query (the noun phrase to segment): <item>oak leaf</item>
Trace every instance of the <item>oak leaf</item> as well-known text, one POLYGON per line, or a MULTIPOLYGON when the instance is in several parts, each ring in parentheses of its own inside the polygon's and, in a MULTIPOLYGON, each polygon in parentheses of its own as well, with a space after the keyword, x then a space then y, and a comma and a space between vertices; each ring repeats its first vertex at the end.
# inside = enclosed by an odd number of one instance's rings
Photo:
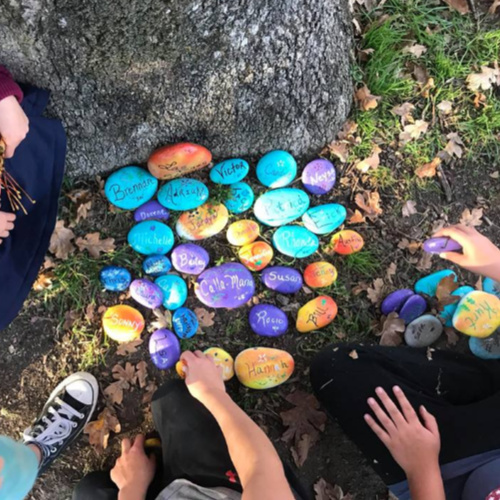
POLYGON ((162 329, 170 329, 172 326, 172 314, 169 310, 153 309, 153 313, 157 319, 150 324, 149 331, 152 331, 162 329))
POLYGON ((417 269, 421 271, 426 271, 432 268, 432 254, 425 252, 424 251, 418 262, 416 265, 417 269))
POLYGON ((332 485, 326 481, 322 477, 314 484, 315 500, 354 500, 353 496, 349 494, 344 495, 342 488, 337 485, 332 485))
POLYGON ((413 55, 417 58, 421 57, 421 56, 427 52, 427 48, 425 46, 415 43, 411 45, 405 46, 402 50, 403 55, 408 53, 413 55))
POLYGON ((438 109, 442 115, 447 115, 451 113, 452 111, 452 105, 451 101, 447 100, 442 100, 437 106, 438 109))
POLYGON ((464 144, 460 138, 457 133, 452 132, 447 135, 448 143, 447 143, 444 151, 450 155, 450 157, 455 156, 458 158, 462 158, 463 151, 462 147, 464 144))
POLYGON ((406 249, 411 253, 409 254, 413 255, 417 252, 421 245, 419 242, 415 241, 411 241, 406 238, 403 238, 398 244, 398 248, 402 249, 402 250, 406 249))
POLYGON ((115 242, 114 238, 109 238, 101 240, 99 232, 86 234, 84 238, 79 238, 75 241, 80 251, 87 250, 93 258, 99 258, 101 253, 108 253, 112 252, 116 249, 115 242))
POLYGON ((75 248, 71 241, 76 237, 72 230, 65 227, 63 220, 58 220, 50 240, 49 251, 54 254, 58 259, 67 260, 70 254, 74 253, 75 248))
POLYGON ((403 145, 407 144, 411 140, 420 138, 421 135, 426 133, 428 129, 429 123, 423 120, 416 120, 414 124, 410 124, 405 126, 402 132, 400 133, 399 138, 400 143, 403 145))
POLYGON ((446 4, 450 5, 449 6, 463 15, 469 13, 470 11, 469 6, 467 0, 444 0, 446 4))
POLYGON ((409 201, 406 201, 404 205, 403 204, 402 213, 403 217, 409 217, 417 213, 416 204, 416 202, 411 200, 407 200, 409 201))
POLYGON ((359 161, 355 164, 355 168, 361 172, 365 173, 371 169, 376 169, 380 164, 380 159, 379 155, 382 150, 378 145, 374 145, 370 156, 363 160, 359 161))
POLYGON ((389 282, 392 283, 392 277, 395 276, 395 275, 397 271, 397 264, 394 262, 392 262, 386 271, 386 277, 389 282))
POLYGON ((403 128, 407 122, 412 123, 414 122, 414 117, 413 119, 412 113, 415 107, 411 102, 406 102, 398 106, 392 107, 392 112, 400 117, 403 128))
POLYGON ((349 155, 348 143, 344 141, 333 141, 328 145, 327 150, 329 153, 337 157, 342 163, 347 163, 349 155))
POLYGON ((367 288, 367 295, 372 304, 376 304, 380 303, 384 295, 384 290, 385 286, 384 282, 382 278, 376 278, 373 282, 371 287, 367 288))
POLYGON ((482 224, 483 210, 482 208, 476 208, 472 209, 472 211, 467 208, 462 212, 460 223, 466 225, 466 226, 477 227, 482 224))
POLYGON ((140 388, 142 388, 146 387, 146 381, 148 376, 147 369, 147 363, 144 361, 140 361, 136 366, 136 376, 137 384, 138 382, 140 388))
POLYGON ((33 289, 36 291, 40 291, 52 288, 53 282, 54 277, 55 277, 53 272, 50 271, 46 273, 40 273, 37 278, 33 285, 33 289))
POLYGON ((364 86, 355 91, 355 99, 358 103, 359 107, 362 111, 366 111, 374 109, 378 106, 378 101, 382 98, 379 96, 372 95, 369 89, 366 84, 364 86))
POLYGON ((137 352, 137 348, 142 344, 143 344, 143 340, 139 338, 129 342, 119 344, 116 353, 117 355, 124 356, 137 352))
POLYGON ((367 221, 360 211, 356 209, 353 214, 348 220, 348 224, 354 224, 363 223, 367 221))
POLYGON ((195 310, 194 311, 198 319, 200 326, 200 327, 204 328, 206 327, 210 327, 214 325, 214 323, 213 319, 215 315, 215 313, 207 311, 206 309, 199 307, 200 308, 195 308, 195 310))
POLYGON ((87 424, 84 429, 84 433, 88 435, 90 443, 98 454, 102 453, 102 451, 108 447, 109 436, 111 432, 118 433, 121 431, 121 425, 114 412, 108 408, 105 408, 99 415, 96 420, 87 424))
POLYGON ((359 144, 362 140, 358 137, 353 136, 357 131, 358 127, 357 123, 351 120, 347 120, 344 124, 341 130, 338 134, 338 138, 342 141, 346 141, 354 145, 359 144))
POLYGON ((491 89, 494 84, 499 84, 500 73, 500 69, 498 67, 492 68, 485 66, 481 66, 481 73, 473 73, 469 75, 466 79, 467 86, 470 90, 475 92, 481 90, 487 90, 491 89))
POLYGON ((434 177, 437 173, 437 168, 441 165, 441 160, 439 157, 435 157, 432 161, 421 166, 416 169, 415 174, 420 178, 430 177, 434 177))
POLYGON ((372 220, 376 219, 383 211, 380 206, 380 196, 378 192, 365 191, 362 193, 358 193, 355 197, 355 202, 358 207, 365 212, 366 217, 370 218, 372 220))
POLYGON ((383 322, 380 341, 380 345, 387 346, 400 346, 403 342, 403 334, 405 330, 405 323, 403 319, 399 318, 397 312, 391 312, 383 322))

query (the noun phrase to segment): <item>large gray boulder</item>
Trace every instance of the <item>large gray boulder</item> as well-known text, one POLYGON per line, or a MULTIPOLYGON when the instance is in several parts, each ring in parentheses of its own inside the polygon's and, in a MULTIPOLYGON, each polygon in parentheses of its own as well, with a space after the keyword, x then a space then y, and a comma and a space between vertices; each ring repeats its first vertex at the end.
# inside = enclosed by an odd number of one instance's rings
POLYGON ((145 161, 152 150, 159 146, 183 140, 201 143, 210 149, 216 159, 238 155, 252 158, 274 148, 287 149, 302 160, 308 158, 334 137, 350 110, 352 87, 349 69, 352 32, 347 0, 0 0, 0 62, 8 67, 17 79, 51 89, 53 93, 50 112, 63 120, 69 137, 68 170, 75 176, 109 171, 118 166, 145 161))

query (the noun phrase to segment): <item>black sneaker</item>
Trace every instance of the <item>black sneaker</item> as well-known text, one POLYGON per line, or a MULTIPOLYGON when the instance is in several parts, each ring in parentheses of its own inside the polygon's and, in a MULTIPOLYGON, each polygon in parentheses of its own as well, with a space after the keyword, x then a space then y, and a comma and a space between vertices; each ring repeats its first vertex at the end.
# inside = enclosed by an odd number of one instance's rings
POLYGON ((41 450, 42 458, 39 470, 39 475, 43 473, 60 454, 79 436, 90 419, 96 407, 99 390, 97 380, 90 373, 78 372, 68 377, 57 386, 50 396, 41 413, 32 426, 25 430, 23 437, 24 443, 36 445, 41 450))

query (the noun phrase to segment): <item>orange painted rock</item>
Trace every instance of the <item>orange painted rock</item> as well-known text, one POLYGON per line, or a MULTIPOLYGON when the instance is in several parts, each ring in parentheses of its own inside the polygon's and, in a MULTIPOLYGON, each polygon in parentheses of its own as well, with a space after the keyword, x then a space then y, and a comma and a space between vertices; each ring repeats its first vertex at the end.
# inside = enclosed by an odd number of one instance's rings
POLYGON ((304 279, 307 285, 312 288, 329 287, 337 278, 337 270, 331 263, 324 261, 320 261, 308 265, 304 271, 304 279))
POLYGON ((212 161, 212 154, 207 148, 193 143, 180 143, 162 147, 153 152, 148 160, 148 169, 153 176, 161 180, 166 180, 182 176, 205 167, 212 161))
POLYGON ((231 355, 224 350, 216 347, 212 347, 204 351, 204 354, 212 358, 217 366, 219 366, 222 368, 222 372, 223 380, 226 381, 230 380, 234 375, 234 361, 231 355))
POLYGON ((230 225, 227 231, 227 236, 228 242, 232 245, 237 246, 241 246, 249 244, 256 240, 260 233, 260 229, 258 224, 255 221, 243 219, 235 222, 230 225))
POLYGON ((273 257, 273 249, 268 243, 261 241, 257 241, 243 246, 239 251, 239 257, 241 262, 251 271, 259 271, 265 268, 271 261, 273 257))
POLYGON ((350 230, 344 230, 337 233, 332 237, 330 245, 335 252, 339 254, 346 255, 352 254, 358 252, 362 249, 364 245, 364 241, 361 235, 354 231, 350 230))
POLYGON ((214 205, 208 202, 203 205, 193 210, 182 213, 176 224, 176 230, 178 235, 183 238, 190 240, 201 240, 215 235, 222 231, 227 224, 229 216, 227 208, 222 204, 214 205))
POLYGON ((186 377, 186 373, 184 372, 184 368, 186 365, 186 363, 182 360, 180 360, 176 363, 175 368, 175 369, 180 378, 185 379, 186 377))
POLYGON ((283 383, 290 378, 293 373, 295 364, 293 358, 288 352, 276 349, 263 347, 255 347, 240 352, 236 358, 235 363, 235 370, 237 378, 244 386, 254 389, 267 389, 275 387, 283 383))
POLYGON ((454 328, 463 333, 473 337, 484 338, 489 336, 494 333, 496 329, 500 327, 500 299, 494 295, 483 291, 472 291, 463 297, 460 301, 453 316, 453 324, 454 328))
POLYGON ((298 312, 296 327, 299 332, 304 333, 323 328, 332 322, 336 316, 338 308, 334 300, 330 297, 322 295, 306 303, 298 312))
POLYGON ((139 338, 145 326, 145 322, 141 313, 133 307, 126 305, 119 305, 108 308, 104 313, 102 322, 104 330, 107 336, 120 343, 129 342, 138 338, 139 338))

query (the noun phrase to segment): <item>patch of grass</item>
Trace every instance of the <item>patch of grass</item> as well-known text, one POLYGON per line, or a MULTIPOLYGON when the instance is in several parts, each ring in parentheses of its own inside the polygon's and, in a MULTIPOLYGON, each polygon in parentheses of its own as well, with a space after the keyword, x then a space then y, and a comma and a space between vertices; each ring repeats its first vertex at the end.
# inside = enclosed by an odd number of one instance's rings
POLYGON ((237 317, 227 324, 226 327, 225 334, 229 337, 235 337, 237 336, 243 331, 247 328, 247 326, 245 322, 242 318, 238 317, 237 317))
POLYGON ((230 195, 230 186, 226 185, 216 184, 210 187, 210 196, 209 201, 214 204, 222 203, 228 199, 230 195))
POLYGON ((392 170, 384 166, 380 166, 376 169, 368 171, 368 174, 371 180, 371 184, 376 188, 388 189, 401 182, 401 181, 396 178, 392 170))
POLYGON ((348 270, 364 276, 372 276, 377 273, 380 269, 380 263, 376 256, 369 250, 362 250, 362 251, 349 255, 345 256, 345 265, 348 270))

